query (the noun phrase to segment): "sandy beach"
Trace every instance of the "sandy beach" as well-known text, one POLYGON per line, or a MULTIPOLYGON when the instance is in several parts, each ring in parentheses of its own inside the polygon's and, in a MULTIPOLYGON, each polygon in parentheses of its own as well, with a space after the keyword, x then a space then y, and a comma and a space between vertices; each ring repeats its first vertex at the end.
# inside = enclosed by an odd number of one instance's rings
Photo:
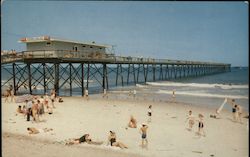
MULTIPOLYGON (((160 100, 150 101, 144 100, 144 98, 134 99, 125 95, 118 95, 122 98, 116 98, 115 93, 108 100, 99 95, 90 96, 89 100, 79 97, 63 97, 64 103, 55 103, 56 108, 52 115, 46 114, 40 118, 43 122, 27 122, 24 116, 16 113, 16 108, 20 105, 24 105, 24 103, 19 104, 13 103, 4 103, 2 98, 2 153, 4 157, 16 157, 29 156, 27 153, 35 157, 52 156, 56 157, 63 156, 72 156, 76 157, 80 156, 99 157, 97 156, 112 157, 127 157, 134 156, 163 157, 167 156, 174 157, 206 157, 214 156, 219 157, 247 157, 249 153, 248 149, 249 145, 248 136, 249 132, 248 127, 248 119, 243 118, 243 124, 232 122, 232 112, 228 110, 222 110, 221 115, 221 119, 210 118, 210 114, 215 114, 215 108, 197 106, 190 104, 165 102, 160 100), (185 120, 189 110, 192 110, 195 117, 200 113, 204 115, 204 129, 206 133, 205 137, 198 137, 195 133, 198 129, 197 121, 192 131, 189 131, 185 128, 189 125, 185 120), (153 105, 152 120, 149 124, 148 135, 148 149, 140 148, 141 140, 141 136, 139 132, 139 128, 142 123, 147 123, 147 110, 149 105, 153 105), (70 138, 78 138, 88 132, 94 141, 103 141, 104 144, 97 146, 86 144, 82 144, 69 146, 65 146, 63 141, 70 138), (115 131, 117 135, 117 140, 126 144, 130 148, 126 149, 122 149, 115 147, 107 146, 107 140, 110 130, 115 131), (44 132, 34 135, 29 135, 27 131, 27 127, 34 127, 39 129, 52 127, 53 131, 44 133, 44 132), (138 120, 138 127, 133 129, 131 128, 126 129, 131 114, 138 120)), ((244 115, 249 114, 245 110, 244 115)))

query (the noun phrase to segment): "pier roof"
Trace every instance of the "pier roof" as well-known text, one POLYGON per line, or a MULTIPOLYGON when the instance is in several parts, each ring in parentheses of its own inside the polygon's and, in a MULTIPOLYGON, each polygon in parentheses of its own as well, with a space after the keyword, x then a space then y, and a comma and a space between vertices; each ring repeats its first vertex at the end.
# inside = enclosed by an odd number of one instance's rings
POLYGON ((111 45, 101 44, 97 44, 94 42, 82 42, 70 40, 63 39, 53 38, 49 36, 43 36, 41 37, 36 37, 28 38, 24 37, 26 38, 22 38, 17 42, 26 43, 31 43, 44 42, 55 41, 60 42, 73 43, 77 44, 88 45, 100 47, 107 48, 111 47, 111 45))

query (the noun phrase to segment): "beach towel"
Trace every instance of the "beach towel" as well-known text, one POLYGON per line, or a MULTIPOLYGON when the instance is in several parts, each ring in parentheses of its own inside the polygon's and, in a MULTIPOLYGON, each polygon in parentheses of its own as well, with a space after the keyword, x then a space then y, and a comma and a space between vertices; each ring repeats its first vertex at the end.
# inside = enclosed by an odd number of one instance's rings
POLYGON ((22 103, 26 101, 24 100, 32 100, 33 98, 33 96, 29 94, 24 94, 26 95, 18 96, 16 99, 16 103, 22 103))

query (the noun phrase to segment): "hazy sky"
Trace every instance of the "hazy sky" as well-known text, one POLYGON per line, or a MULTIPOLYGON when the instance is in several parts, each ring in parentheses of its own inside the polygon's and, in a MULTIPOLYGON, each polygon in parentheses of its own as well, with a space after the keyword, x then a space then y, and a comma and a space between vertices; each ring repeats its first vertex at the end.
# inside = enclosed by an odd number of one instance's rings
POLYGON ((146 1, 142 2, 116 1, 105 2, 101 1, 88 2, 80 1, 20 1, 7 0, 2 3, 2 32, 1 36, 2 40, 2 50, 6 50, 15 49, 19 51, 25 50, 25 45, 17 42, 21 37, 31 37, 49 35, 53 37, 82 41, 94 41, 97 43, 115 45, 115 53, 118 55, 125 55, 172 59, 207 61, 229 63, 235 66, 248 66, 248 39, 248 4, 244 2, 163 2, 153 2, 146 1))

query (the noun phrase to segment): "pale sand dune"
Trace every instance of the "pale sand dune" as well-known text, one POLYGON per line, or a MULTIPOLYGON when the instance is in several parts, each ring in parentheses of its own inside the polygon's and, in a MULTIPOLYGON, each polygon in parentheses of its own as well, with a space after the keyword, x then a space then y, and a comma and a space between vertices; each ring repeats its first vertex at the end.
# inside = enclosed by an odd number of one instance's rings
MULTIPOLYGON (((65 103, 56 103, 56 108, 53 115, 46 115, 42 118, 46 121, 38 123, 26 122, 24 117, 20 115, 15 116, 15 111, 18 105, 13 103, 2 103, 2 124, 3 132, 11 133, 10 138, 3 137, 3 156, 8 156, 13 157, 16 153, 12 150, 17 148, 16 152, 24 152, 27 148, 38 149, 43 144, 35 142, 35 144, 25 138, 21 138, 21 143, 17 142, 13 142, 10 139, 18 140, 12 134, 18 134, 31 136, 33 139, 55 141, 60 141, 71 138, 76 138, 86 133, 90 133, 92 140, 105 141, 105 144, 98 146, 90 146, 86 144, 82 144, 78 146, 65 146, 57 144, 47 144, 50 146, 44 146, 41 151, 44 157, 46 153, 54 154, 50 156, 70 156, 71 153, 76 152, 73 156, 77 156, 82 151, 90 154, 89 156, 127 156, 135 156, 134 154, 153 157, 163 157, 167 156, 178 157, 183 157, 210 156, 212 155, 220 157, 244 157, 248 156, 248 119, 243 118, 244 124, 231 122, 231 112, 222 110, 222 119, 215 119, 209 118, 209 115, 214 113, 215 109, 211 108, 203 108, 186 104, 170 103, 155 101, 156 102, 148 101, 128 99, 124 96, 123 100, 102 99, 99 95, 91 97, 89 102, 80 97, 68 97, 64 98, 65 103), (147 109, 149 104, 153 105, 153 111, 152 122, 149 123, 148 136, 149 145, 148 150, 140 148, 141 136, 139 133, 139 128, 135 129, 125 129, 131 114, 136 118, 139 124, 147 121, 147 109), (197 137, 194 132, 197 131, 197 122, 192 132, 187 131, 185 121, 187 112, 191 109, 196 117, 200 112, 205 116, 204 120, 205 124, 206 137, 197 137), (115 148, 106 145, 107 138, 109 130, 115 131, 117 135, 117 139, 128 145, 129 150, 122 150, 115 148), (26 127, 46 128, 44 127, 55 129, 51 132, 34 135, 27 135, 26 127), (26 142, 28 146, 23 146, 26 142), (12 147, 15 143, 16 147, 12 147)), ((42 157, 38 153, 32 156, 42 157)))

